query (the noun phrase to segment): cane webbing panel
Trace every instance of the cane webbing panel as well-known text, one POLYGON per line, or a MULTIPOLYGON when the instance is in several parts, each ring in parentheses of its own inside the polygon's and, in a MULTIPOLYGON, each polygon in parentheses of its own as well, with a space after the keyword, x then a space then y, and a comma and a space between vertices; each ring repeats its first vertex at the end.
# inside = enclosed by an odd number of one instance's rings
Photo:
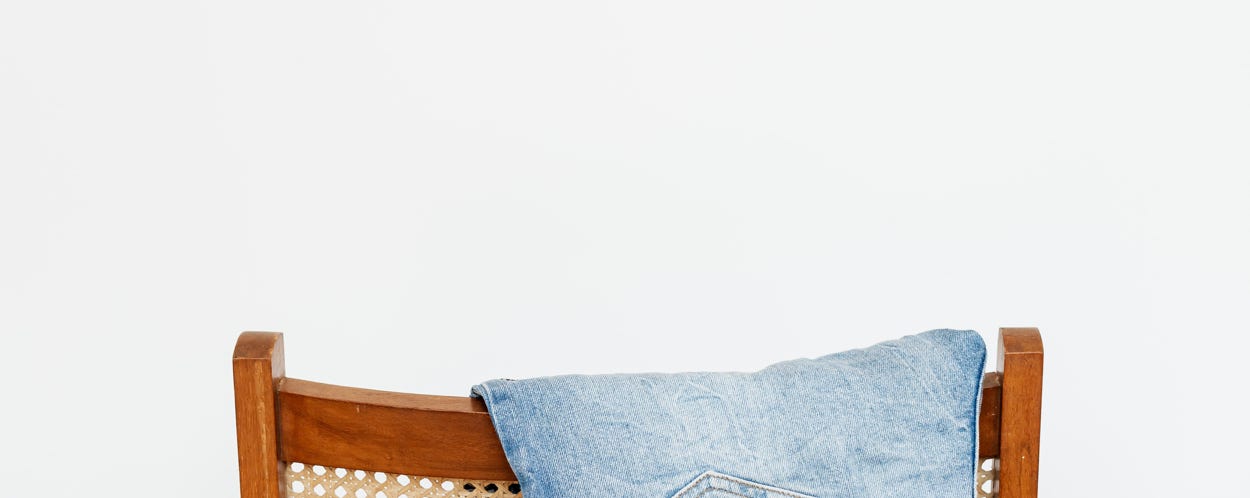
POLYGON ((977 498, 995 498, 998 494, 998 470, 999 460, 996 458, 984 458, 979 460, 977 471, 977 498))
MULTIPOLYGON (((293 462, 286 467, 285 484, 288 497, 365 498, 477 498, 481 497, 502 498, 522 498, 518 483, 501 481, 483 481, 403 475, 302 464, 293 462)), ((981 459, 978 463, 976 493, 977 498, 996 498, 998 490, 998 459, 981 459)))
POLYGON ((481 497, 500 498, 521 498, 519 486, 514 482, 469 480, 450 478, 416 476, 329 467, 292 462, 287 465, 285 475, 285 484, 288 497, 329 498, 477 498, 481 497))

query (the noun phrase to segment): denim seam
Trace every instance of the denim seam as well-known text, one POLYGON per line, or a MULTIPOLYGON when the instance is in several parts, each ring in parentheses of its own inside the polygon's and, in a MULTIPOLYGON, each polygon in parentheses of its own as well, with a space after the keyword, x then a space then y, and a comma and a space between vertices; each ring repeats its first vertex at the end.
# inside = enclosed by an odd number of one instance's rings
POLYGON ((744 498, 750 498, 749 496, 726 488, 717 487, 714 485, 709 485, 709 487, 705 488, 696 496, 693 498, 702 498, 709 495, 710 492, 716 492, 744 498))
POLYGON ((704 482, 711 480, 719 479, 743 485, 757 489, 761 489, 769 492, 794 498, 811 498, 810 496, 801 494, 772 486, 765 485, 726 474, 713 471, 707 471, 702 474, 696 479, 682 488, 671 497, 674 498, 681 498, 704 482))
POLYGON ((518 466, 513 464, 510 457, 515 452, 508 449, 517 447, 512 440, 507 435, 511 432, 500 430, 501 426, 506 427, 506 424, 502 424, 500 419, 505 418, 503 414, 497 411, 491 410, 491 408, 494 404, 494 395, 487 383, 483 382, 479 386, 483 392, 482 398, 487 406, 488 414, 496 433, 499 437, 501 442, 501 447, 504 449, 505 457, 517 478, 518 484, 524 487, 522 482, 529 481, 528 475, 523 476, 527 471, 522 464, 518 470, 518 466))
POLYGON ((971 445, 971 461, 972 473, 971 480, 974 484, 972 495, 973 498, 977 497, 977 492, 976 487, 980 453, 980 438, 979 429, 984 385, 985 369, 988 355, 982 340, 981 355, 981 362, 980 374, 976 376, 976 380, 975 399, 973 417, 971 445))

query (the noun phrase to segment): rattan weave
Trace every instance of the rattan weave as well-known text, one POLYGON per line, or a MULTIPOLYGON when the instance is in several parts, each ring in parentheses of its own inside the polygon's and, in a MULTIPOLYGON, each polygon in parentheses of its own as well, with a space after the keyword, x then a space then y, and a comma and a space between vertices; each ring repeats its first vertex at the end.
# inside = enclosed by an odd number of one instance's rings
POLYGON ((496 481, 481 481, 450 478, 417 476, 309 465, 293 462, 288 465, 285 474, 285 483, 288 497, 379 498, 518 498, 522 495, 516 482, 496 481))
MULTIPOLYGON (((287 496, 297 497, 372 498, 461 498, 498 497, 520 498, 521 494, 518 483, 503 481, 479 481, 448 478, 403 475, 292 463, 287 466, 285 476, 287 496)), ((976 492, 978 498, 996 498, 998 489, 998 459, 981 459, 978 464, 976 492)))
POLYGON ((979 460, 977 471, 977 486, 976 490, 978 498, 995 498, 998 494, 998 470, 999 460, 996 458, 984 458, 979 460))

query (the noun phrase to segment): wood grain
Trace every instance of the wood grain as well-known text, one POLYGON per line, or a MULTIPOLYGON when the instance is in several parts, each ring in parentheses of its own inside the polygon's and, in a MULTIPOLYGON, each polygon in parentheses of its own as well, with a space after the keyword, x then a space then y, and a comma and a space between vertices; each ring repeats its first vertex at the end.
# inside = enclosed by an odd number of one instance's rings
POLYGON ((275 403, 277 387, 284 376, 284 354, 281 334, 268 332, 244 332, 238 337, 233 357, 233 366, 240 484, 242 498, 283 498, 285 491, 281 478, 284 466, 278 457, 279 443, 275 403))
POLYGON ((1001 420, 999 452, 1000 464, 999 478, 1000 484, 999 498, 1036 498, 1038 491, 1043 362, 1043 345, 1039 331, 1034 328, 1002 328, 1000 332, 998 367, 1001 372, 1001 420))
POLYGON ((980 415, 978 419, 978 430, 979 446, 978 451, 980 458, 996 458, 999 454, 1000 441, 999 437, 1001 420, 1001 372, 986 372, 983 377, 980 415))
POLYGON ((481 399, 398 393, 343 387, 288 378, 282 385, 279 395, 279 421, 282 459, 330 466, 429 476, 512 481, 516 479, 481 399))

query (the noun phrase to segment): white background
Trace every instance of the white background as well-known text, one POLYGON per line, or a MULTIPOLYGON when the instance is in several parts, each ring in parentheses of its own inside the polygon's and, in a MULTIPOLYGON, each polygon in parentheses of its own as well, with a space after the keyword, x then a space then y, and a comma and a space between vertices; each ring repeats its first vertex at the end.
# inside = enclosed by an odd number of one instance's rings
POLYGON ((237 2, 0 2, 0 435, 0 467, 8 496, 71 496, 102 492, 114 496, 238 496, 229 355, 237 332, 245 329, 286 331, 288 374, 298 378, 395 390, 462 395, 481 379, 573 372, 747 370, 792 357, 819 355, 937 327, 976 328, 993 344, 998 326, 1038 326, 1047 348, 1041 491, 1044 497, 1249 497, 1245 362, 1250 278, 1250 9, 1242 2, 811 2, 237 2))

